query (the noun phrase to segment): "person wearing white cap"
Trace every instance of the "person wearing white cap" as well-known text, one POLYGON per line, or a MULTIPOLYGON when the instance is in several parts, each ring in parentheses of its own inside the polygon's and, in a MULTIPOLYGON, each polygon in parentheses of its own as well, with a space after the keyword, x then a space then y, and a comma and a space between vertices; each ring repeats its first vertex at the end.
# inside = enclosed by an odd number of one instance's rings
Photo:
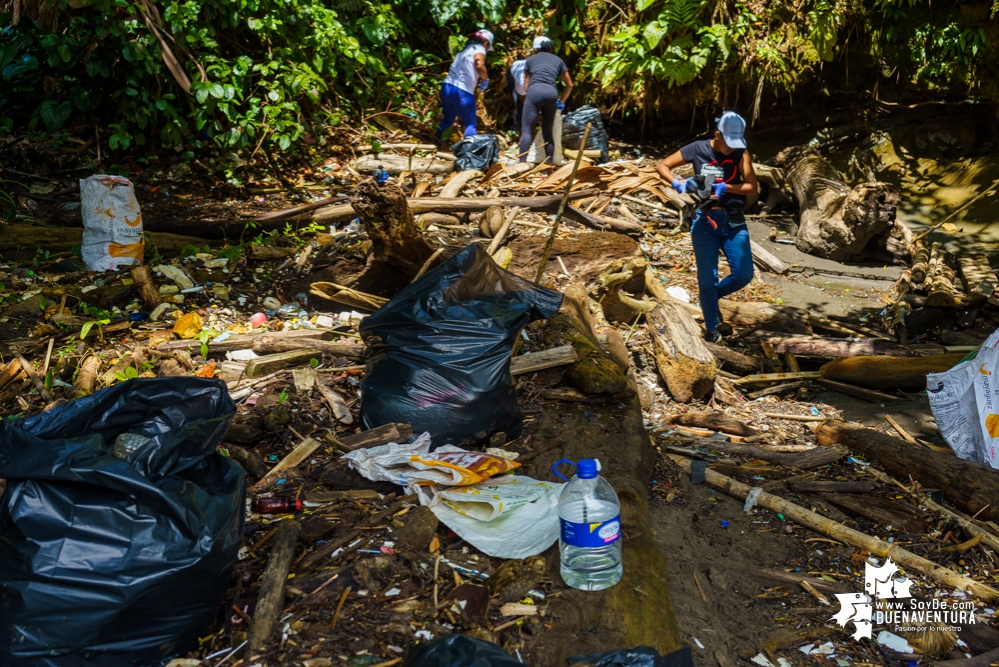
POLYGON ((698 193, 705 201, 698 208, 691 225, 691 236, 696 263, 700 302, 708 341, 718 343, 723 339, 719 329, 731 331, 730 327, 721 322, 718 306, 718 300, 748 285, 753 276, 753 263, 750 242, 744 212, 748 196, 758 193, 758 183, 744 137, 746 124, 743 118, 733 111, 725 111, 718 120, 713 138, 692 142, 657 164, 657 172, 680 193, 698 193), (674 176, 672 169, 687 163, 693 164, 696 178, 684 179, 674 176), (724 253, 730 268, 730 275, 718 281, 718 262, 719 250, 724 253))
POLYGON ((563 109, 573 86, 572 79, 563 60, 552 53, 553 45, 551 38, 543 36, 535 37, 533 45, 536 53, 527 59, 524 68, 524 86, 526 94, 522 116, 519 148, 521 161, 526 161, 533 139, 534 126, 540 118, 547 162, 552 163, 555 155, 554 125, 557 113, 563 109), (564 86, 560 96, 556 85, 560 79, 564 86))
POLYGON ((485 28, 469 34, 466 46, 455 56, 448 74, 441 85, 440 96, 444 116, 435 135, 440 142, 445 131, 453 125, 456 117, 460 118, 464 131, 464 136, 473 136, 477 134, 476 99, 476 87, 484 91, 488 88, 488 73, 486 67, 486 53, 493 51, 494 34, 485 28))

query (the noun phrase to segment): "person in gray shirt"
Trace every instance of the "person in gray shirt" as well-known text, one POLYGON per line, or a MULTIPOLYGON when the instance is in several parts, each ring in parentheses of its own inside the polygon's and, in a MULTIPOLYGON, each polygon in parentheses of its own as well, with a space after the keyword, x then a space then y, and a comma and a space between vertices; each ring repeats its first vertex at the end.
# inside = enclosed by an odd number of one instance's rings
POLYGON ((564 62, 557 56, 552 53, 553 43, 548 37, 535 37, 534 44, 535 54, 528 58, 524 66, 524 85, 526 92, 521 123, 521 131, 519 143, 520 161, 527 161, 527 155, 532 144, 534 128, 540 116, 547 163, 552 163, 554 154, 553 126, 557 112, 562 110, 573 86, 571 77, 564 62), (565 84, 560 97, 557 86, 559 79, 565 84))

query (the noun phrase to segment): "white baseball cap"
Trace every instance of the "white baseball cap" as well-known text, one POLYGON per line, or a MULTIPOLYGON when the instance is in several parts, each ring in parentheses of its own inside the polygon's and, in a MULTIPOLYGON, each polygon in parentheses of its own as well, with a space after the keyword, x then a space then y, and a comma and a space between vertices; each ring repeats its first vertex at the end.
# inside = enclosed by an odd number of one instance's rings
POLYGON ((717 121, 717 128, 721 133, 725 142, 729 147, 737 149, 746 149, 746 144, 744 136, 746 126, 746 122, 741 116, 732 111, 725 111, 717 121))
POLYGON ((533 50, 540 50, 546 46, 552 46, 552 41, 549 37, 545 36, 538 36, 533 39, 533 50))
POLYGON ((493 33, 487 29, 481 29, 472 34, 471 36, 475 36, 487 41, 489 44, 486 51, 493 52, 494 37, 493 33))

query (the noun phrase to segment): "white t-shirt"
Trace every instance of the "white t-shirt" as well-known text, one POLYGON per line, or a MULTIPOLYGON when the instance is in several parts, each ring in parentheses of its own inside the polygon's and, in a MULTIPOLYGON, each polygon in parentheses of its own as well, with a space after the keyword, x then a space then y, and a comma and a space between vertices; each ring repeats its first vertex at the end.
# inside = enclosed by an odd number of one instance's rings
POLYGON ((475 54, 486 55, 486 48, 480 44, 471 44, 456 55, 444 83, 452 85, 473 95, 478 84, 478 76, 475 64, 475 54))
POLYGON ((514 62, 509 68, 514 80, 516 93, 522 96, 526 96, 526 89, 524 85, 525 81, 525 76, 524 78, 526 60, 521 59, 514 62))

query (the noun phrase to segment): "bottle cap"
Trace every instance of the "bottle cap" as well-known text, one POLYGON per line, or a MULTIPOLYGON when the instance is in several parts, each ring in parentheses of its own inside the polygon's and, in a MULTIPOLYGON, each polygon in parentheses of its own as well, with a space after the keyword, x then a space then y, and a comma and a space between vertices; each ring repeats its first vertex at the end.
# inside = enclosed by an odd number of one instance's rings
POLYGON ((294 510, 298 511, 303 509, 303 504, 302 500, 298 499, 294 500, 295 504, 294 510))
POLYGON ((580 459, 577 464, 576 477, 583 479, 592 479, 598 476, 600 467, 599 465, 599 461, 595 459, 580 459))

